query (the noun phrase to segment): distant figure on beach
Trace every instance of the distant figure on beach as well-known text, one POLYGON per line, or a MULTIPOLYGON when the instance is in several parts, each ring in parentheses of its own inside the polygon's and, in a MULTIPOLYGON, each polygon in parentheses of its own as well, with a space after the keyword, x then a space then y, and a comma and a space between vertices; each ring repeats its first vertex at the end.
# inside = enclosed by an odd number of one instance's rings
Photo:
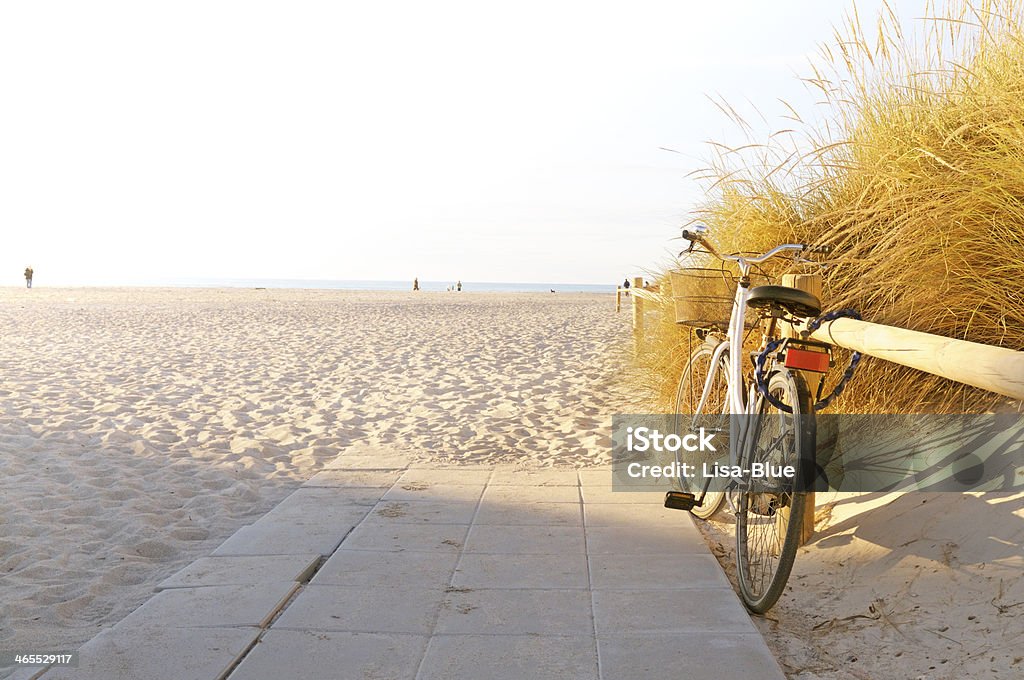
POLYGON ((420 289, 418 280, 418 276, 414 278, 413 287, 413 291, 419 291, 420 289))
POLYGON ((457 284, 456 288, 458 292, 461 292, 462 288, 461 280, 460 279, 457 283, 457 284))
POLYGON ((34 272, 33 268, 30 266, 25 269, 24 274, 25 279, 27 288, 30 289, 32 288, 32 281, 34 272))
POLYGON ((629 278, 626 278, 623 283, 622 287, 625 291, 625 295, 628 296, 629 294, 628 290, 630 287, 630 283, 628 279, 629 278))
POLYGON ((555 293, 556 292, 555 289, 550 289, 551 294, 552 293, 555 293))

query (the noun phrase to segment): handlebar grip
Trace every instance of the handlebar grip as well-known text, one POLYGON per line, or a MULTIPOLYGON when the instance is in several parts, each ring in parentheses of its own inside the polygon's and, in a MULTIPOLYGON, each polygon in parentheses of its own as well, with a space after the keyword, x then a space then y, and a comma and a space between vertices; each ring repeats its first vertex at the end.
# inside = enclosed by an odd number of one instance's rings
POLYGON ((684 228, 681 233, 682 238, 686 240, 693 241, 695 234, 684 228))
POLYGON ((832 252, 834 248, 830 245, 821 245, 817 246, 807 245, 806 249, 808 253, 828 254, 832 252))

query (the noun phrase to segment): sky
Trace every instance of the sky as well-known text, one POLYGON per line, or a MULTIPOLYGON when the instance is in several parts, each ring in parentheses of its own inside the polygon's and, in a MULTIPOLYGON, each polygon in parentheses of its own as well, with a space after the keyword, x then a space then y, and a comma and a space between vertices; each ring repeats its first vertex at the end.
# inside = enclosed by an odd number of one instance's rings
MULTIPOLYGON (((647 2, 350 2, 181 0, 171 3, 8 0, 0 5, 0 285, 17 285, 25 265, 34 266, 37 284, 143 283, 191 278, 271 278, 612 283, 657 266, 679 247, 678 230, 701 199, 701 185, 688 175, 707 164, 709 140, 731 140, 737 133, 711 99, 720 96, 746 113, 758 109, 772 128, 784 127, 782 98, 813 117, 815 99, 798 79, 849 7, 844 1, 742 0, 647 2)), ((896 3, 909 18, 921 14, 925 0, 896 3)), ((861 17, 874 17, 879 0, 857 3, 861 17)))

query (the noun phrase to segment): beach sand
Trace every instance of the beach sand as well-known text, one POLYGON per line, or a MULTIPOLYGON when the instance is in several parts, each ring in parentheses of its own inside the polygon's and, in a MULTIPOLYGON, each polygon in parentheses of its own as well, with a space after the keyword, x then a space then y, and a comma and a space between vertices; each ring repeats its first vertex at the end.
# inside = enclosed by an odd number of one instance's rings
MULTIPOLYGON (((1024 493, 963 493, 941 492, 832 494, 818 494, 815 535, 799 552, 785 594, 771 612, 754 620, 788 677, 804 680, 873 680, 877 678, 1024 678, 1024 493)), ((733 524, 712 522, 702 525, 710 545, 731 578, 735 580, 733 524)))
POLYGON ((141 605, 159 581, 212 550, 238 528, 255 520, 327 463, 353 446, 378 445, 410 454, 416 460, 581 466, 608 461, 611 414, 621 412, 629 396, 620 375, 629 347, 629 314, 615 314, 613 296, 577 294, 393 293, 338 291, 225 289, 0 289, 0 500, 0 650, 72 650, 141 605))
MULTIPOLYGON (((240 527, 255 520, 335 457, 369 445, 398 450, 419 461, 516 463, 526 467, 607 464, 612 414, 647 410, 623 377, 631 357, 630 314, 614 314, 612 296, 572 294, 396 293, 230 289, 7 289, 0 289, 0 464, 0 649, 70 651, 143 604, 155 584, 213 549, 240 527)), ((917 494, 869 496, 819 499, 817 535, 799 554, 787 593, 768 615, 754 620, 791 678, 1003 678, 1024 676, 1024 495, 917 494)), ((733 547, 728 525, 712 523, 708 540, 730 570, 733 547)))

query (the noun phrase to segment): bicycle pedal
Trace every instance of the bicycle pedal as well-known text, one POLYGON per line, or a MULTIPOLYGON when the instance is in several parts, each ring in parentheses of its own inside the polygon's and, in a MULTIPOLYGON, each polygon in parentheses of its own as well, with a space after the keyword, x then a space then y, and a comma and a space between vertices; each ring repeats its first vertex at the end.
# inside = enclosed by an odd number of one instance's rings
POLYGON ((699 505, 694 494, 690 493, 673 491, 668 491, 665 496, 664 507, 668 508, 688 511, 699 505))

